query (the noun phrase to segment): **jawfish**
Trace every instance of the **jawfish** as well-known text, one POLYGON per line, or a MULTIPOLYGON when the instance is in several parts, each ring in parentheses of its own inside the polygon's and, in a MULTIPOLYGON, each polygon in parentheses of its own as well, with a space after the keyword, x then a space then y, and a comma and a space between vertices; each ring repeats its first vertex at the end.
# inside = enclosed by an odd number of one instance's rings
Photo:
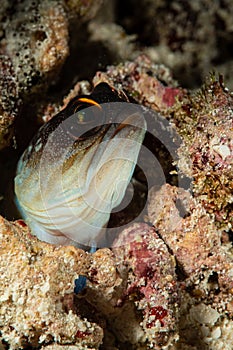
POLYGON ((136 105, 130 103, 126 95, 115 90, 106 83, 100 83, 94 89, 90 95, 84 95, 73 98, 64 109, 41 127, 19 160, 15 180, 15 186, 16 204, 20 213, 29 226, 32 233, 42 240, 53 244, 66 245, 71 244, 80 247, 99 247, 105 245, 105 229, 112 211, 122 200, 133 173, 146 130, 146 122, 142 112, 136 105))

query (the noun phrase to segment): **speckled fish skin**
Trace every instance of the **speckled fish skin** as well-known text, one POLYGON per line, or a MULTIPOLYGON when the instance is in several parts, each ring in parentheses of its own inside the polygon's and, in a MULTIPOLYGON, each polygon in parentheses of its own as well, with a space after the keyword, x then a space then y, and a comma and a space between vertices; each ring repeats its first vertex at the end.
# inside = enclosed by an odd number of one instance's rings
POLYGON ((105 82, 96 86, 91 95, 78 97, 72 99, 65 109, 59 113, 41 128, 19 161, 15 181, 16 204, 21 214, 31 228, 32 233, 42 240, 54 244, 85 246, 98 246, 100 240, 104 241, 105 227, 109 219, 111 210, 121 202, 128 184, 131 178, 144 137, 146 128, 146 124, 143 114, 138 110, 132 109, 120 110, 123 119, 117 123, 115 114, 119 112, 118 102, 122 108, 128 100, 126 96, 109 87, 105 82), (77 126, 79 122, 79 117, 86 113, 87 106, 99 119, 92 129, 89 123, 87 128, 81 123, 77 126))

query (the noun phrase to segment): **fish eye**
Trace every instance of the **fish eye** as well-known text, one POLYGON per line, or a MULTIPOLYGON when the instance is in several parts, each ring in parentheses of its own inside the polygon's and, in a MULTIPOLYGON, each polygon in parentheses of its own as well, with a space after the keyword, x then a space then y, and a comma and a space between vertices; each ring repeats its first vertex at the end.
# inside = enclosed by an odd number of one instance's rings
POLYGON ((89 107, 84 109, 79 110, 74 114, 76 114, 77 122, 80 125, 85 125, 89 124, 90 125, 93 123, 100 122, 98 121, 102 122, 103 116, 102 117, 103 111, 96 107, 89 107))
POLYGON ((69 109, 68 113, 69 117, 67 117, 62 128, 67 135, 74 140, 82 140, 95 135, 101 128, 105 121, 105 117, 104 112, 102 108, 99 104, 92 100, 87 98, 81 98, 77 101, 78 103, 71 109, 69 109))

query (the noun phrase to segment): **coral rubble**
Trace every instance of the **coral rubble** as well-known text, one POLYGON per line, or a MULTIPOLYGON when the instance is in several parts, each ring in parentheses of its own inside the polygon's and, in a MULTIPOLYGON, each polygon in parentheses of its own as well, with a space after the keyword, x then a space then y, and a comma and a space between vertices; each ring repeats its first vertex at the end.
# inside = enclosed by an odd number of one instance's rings
MULTIPOLYGON (((118 270, 124 269, 128 272, 128 276, 126 288, 124 292, 122 303, 124 304, 125 300, 133 301, 142 320, 140 324, 142 328, 143 332, 138 331, 138 336, 142 333, 142 339, 136 339, 139 342, 145 341, 150 348, 157 349, 165 348, 170 344, 175 344, 177 337, 177 323, 179 300, 179 294, 175 271, 175 263, 174 256, 171 255, 163 241, 158 236, 153 227, 140 223, 135 223, 124 230, 114 244, 113 251, 117 258, 118 266, 118 270)), ((135 343, 134 338, 130 342, 135 343)), ((132 334, 133 338, 136 335, 132 334)))
POLYGON ((214 215, 216 223, 221 229, 228 231, 232 229, 233 211, 232 203, 233 201, 233 114, 233 97, 229 90, 224 87, 221 76, 219 79, 213 76, 209 78, 200 92, 189 95, 184 98, 173 115, 173 120, 178 128, 178 132, 182 135, 183 143, 179 151, 179 160, 178 164, 181 170, 193 180, 193 189, 194 195, 205 208, 209 214, 214 215))
POLYGON ((101 4, 101 0, 97 1, 67 1, 57 0, 35 1, 25 0, 17 2, 13 5, 6 1, 1 8, 0 16, 4 19, 1 30, 2 32, 2 40, 0 43, 1 81, 2 87, 0 97, 2 119, 0 127, 0 149, 9 145, 9 140, 12 135, 12 127, 15 117, 19 115, 18 105, 20 100, 27 101, 29 97, 34 93, 41 93, 48 88, 49 84, 57 79, 59 73, 69 54, 69 25, 73 18, 78 18, 79 26, 86 21, 93 17, 101 4))
POLYGON ((35 346, 52 341, 63 344, 80 344, 84 346, 91 345, 95 347, 102 342, 102 329, 97 325, 77 316, 71 309, 74 284, 74 280, 80 274, 87 274, 88 260, 84 251, 71 247, 58 247, 41 242, 30 235, 28 228, 19 221, 11 225, 1 217, 0 234, 1 241, 0 248, 0 257, 1 261, 0 268, 1 273, 0 288, 0 329, 2 337, 9 344, 11 349, 21 349, 28 345, 35 346), (71 294, 71 301, 67 304, 67 298, 71 294), (69 305, 69 310, 65 310, 65 306, 69 305))
MULTIPOLYGON (((232 149, 231 124, 231 94, 225 89, 220 81, 212 80, 212 90, 207 84, 200 93, 190 94, 177 86, 165 68, 154 64, 144 56, 139 56, 135 61, 109 67, 106 72, 97 72, 92 85, 104 80, 112 85, 125 91, 135 100, 158 111, 173 122, 173 126, 180 134, 183 142, 178 150, 178 164, 180 169, 191 181, 193 192, 168 184, 150 189, 147 206, 148 214, 146 219, 154 226, 143 223, 129 224, 115 240, 112 249, 101 249, 92 255, 72 247, 55 247, 37 240, 19 220, 11 224, 2 218, 1 225, 1 244, 0 257, 2 274, 1 295, 1 332, 3 344, 8 343, 12 349, 25 348, 28 344, 45 349, 61 348, 88 349, 109 348, 118 349, 125 345, 135 349, 185 349, 189 348, 220 349, 223 343, 232 344, 231 334, 232 328, 231 320, 233 312, 232 256, 229 227, 230 221, 230 196, 219 197, 210 187, 205 196, 199 180, 214 174, 220 178, 224 175, 228 185, 226 191, 230 194, 232 149), (88 280, 86 289, 78 297, 73 294, 74 280, 80 274, 87 276, 88 280), (220 216, 213 204, 213 195, 228 215, 220 216), (210 138, 223 137, 222 127, 227 136, 220 140, 222 144, 213 143, 210 138), (209 155, 204 165, 204 158, 197 153, 209 155)), ((64 101, 64 105, 77 93, 90 91, 90 82, 78 82, 64 101)), ((46 116, 47 121, 55 109, 62 108, 48 104, 46 116)))
POLYGON ((232 42, 232 24, 233 6, 231 0, 225 0, 213 3, 213 0, 197 0, 194 2, 175 0, 168 1, 164 0, 155 1, 151 0, 142 1, 140 0, 127 0, 121 7, 119 22, 124 25, 128 32, 137 34, 141 43, 147 46, 147 53, 157 62, 162 62, 172 70, 179 79, 182 85, 190 87, 197 86, 211 70, 215 69, 224 73, 228 82, 232 89, 232 79, 231 74, 233 61, 230 47, 232 42))
POLYGON ((182 342, 184 338, 190 342, 196 332, 201 332, 200 338, 196 344, 203 349, 207 348, 204 342, 215 343, 216 348, 222 344, 221 333, 225 333, 222 328, 225 323, 229 325, 232 314, 231 306, 233 301, 233 286, 232 281, 233 269, 231 249, 229 245, 227 247, 221 243, 221 235, 211 218, 200 203, 191 196, 189 192, 166 184, 159 190, 153 187, 150 191, 148 207, 148 215, 150 220, 158 231, 159 234, 174 255, 177 261, 183 281, 180 281, 180 290, 182 297, 182 301, 180 311, 180 320, 182 327, 180 330, 180 338, 182 342), (201 324, 206 325, 201 328, 201 324))
POLYGON ((19 108, 21 104, 19 97, 19 89, 18 85, 16 81, 16 74, 13 66, 8 56, 4 55, 0 55, 0 92, 1 90, 0 97, 0 111, 1 115, 0 120, 0 150, 5 147, 8 146, 10 141, 12 137, 12 126, 15 119, 19 112, 19 108))
MULTIPOLYGON (((139 201, 146 197, 145 209, 138 222, 130 221, 135 212, 116 215, 111 224, 118 223, 118 233, 111 248, 103 248, 92 254, 70 246, 54 246, 40 241, 30 234, 30 230, 22 220, 10 221, 0 216, 0 349, 83 350, 105 349, 218 350, 233 348, 233 258, 232 240, 233 192, 233 95, 225 86, 222 76, 210 75, 201 89, 193 92, 179 86, 172 73, 188 86, 195 86, 213 65, 227 70, 233 63, 228 51, 231 45, 233 3, 229 0, 214 3, 201 0, 188 4, 183 1, 125 1, 122 15, 122 5, 114 1, 105 4, 97 18, 92 21, 103 0, 55 0, 17 1, 14 6, 7 0, 3 0, 0 10, 0 163, 1 167, 0 200, 9 206, 10 195, 4 181, 9 177, 7 161, 16 162, 21 149, 9 153, 15 159, 8 159, 8 147, 13 139, 14 128, 22 149, 35 130, 59 111, 76 95, 89 93, 97 83, 104 81, 127 94, 130 100, 150 109, 149 117, 168 122, 181 141, 176 148, 176 156, 167 156, 166 145, 145 138, 144 147, 148 147, 159 160, 167 182, 151 187, 147 196, 143 173, 136 169, 134 181, 140 188, 140 195, 131 208, 137 213, 139 201), (104 70, 82 76, 82 70, 90 70, 89 61, 95 61, 95 68, 99 63, 99 52, 109 64, 104 70), (87 278, 86 288, 79 295, 74 294, 74 280, 81 275, 87 278), (71 51, 73 63, 68 62, 70 85, 63 87, 64 66, 71 51), (73 50, 82 36, 84 50, 73 50), (180 187, 177 177, 187 179, 187 186, 180 187), (119 228, 126 218, 128 223, 123 230, 119 228), (109 22, 104 21, 108 12, 109 22), (132 18, 137 12, 141 16, 132 18), (28 120, 34 125, 31 129, 28 120), (91 56, 98 49, 98 54, 91 56)), ((149 175, 157 180, 157 169, 148 157, 149 175)))

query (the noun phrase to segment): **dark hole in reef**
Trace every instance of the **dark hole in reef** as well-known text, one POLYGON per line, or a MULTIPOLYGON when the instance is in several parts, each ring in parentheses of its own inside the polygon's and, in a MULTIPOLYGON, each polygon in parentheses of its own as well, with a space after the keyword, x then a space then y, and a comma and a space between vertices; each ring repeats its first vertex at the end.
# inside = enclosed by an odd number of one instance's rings
POLYGON ((48 94, 53 97, 58 96, 59 97, 67 94, 77 81, 86 80, 91 80, 98 70, 104 70, 109 65, 117 63, 117 59, 104 44, 103 42, 90 40, 90 34, 86 24, 81 26, 78 37, 77 35, 77 26, 73 24, 70 29, 70 53, 57 79, 55 84, 53 84, 49 87, 48 94), (79 57, 78 63, 77 61, 77 57, 79 57))
POLYGON ((231 229, 228 233, 227 231, 229 237, 229 241, 233 243, 233 232, 231 229))
MULTIPOLYGON (((144 115, 147 120, 147 125, 148 125, 158 131, 152 133, 147 131, 143 143, 138 159, 133 176, 131 183, 134 187, 133 197, 129 204, 122 210, 118 211, 116 207, 111 215, 107 228, 119 227, 125 225, 133 220, 136 221, 144 221, 143 217, 146 215, 146 207, 148 191, 151 187, 155 185, 159 187, 166 183, 176 186, 178 186, 178 175, 171 175, 171 171, 176 169, 173 163, 175 155, 179 142, 175 145, 173 131, 168 129, 165 133, 162 127, 164 124, 164 120, 160 118, 156 119, 152 112, 149 112, 144 115), (173 156, 162 141, 164 140, 173 146, 173 156), (149 153, 144 153, 145 150, 150 152, 149 153)), ((182 211, 181 216, 188 215, 180 203, 180 212, 182 211)), ((129 194, 127 192, 119 207, 122 207, 122 203, 129 194)), ((165 122, 165 128, 167 125, 165 122)))
POLYGON ((14 138, 11 143, 9 147, 5 149, 0 151, 0 169, 1 173, 0 192, 0 213, 9 220, 15 220, 21 217, 16 208, 14 201, 14 179, 16 172, 17 163, 21 155, 28 145, 33 136, 37 131, 39 127, 39 121, 35 117, 38 112, 39 104, 34 95, 29 103, 25 103, 25 105, 21 108, 20 115, 16 119, 14 125, 14 138))
POLYGON ((218 48, 216 57, 212 60, 213 65, 214 64, 222 64, 228 61, 232 60, 233 53, 232 40, 232 34, 226 27, 225 21, 217 14, 216 13, 215 22, 215 28, 218 28, 216 39, 216 47, 218 48))
POLYGON ((195 288, 195 286, 193 285, 187 285, 189 286, 185 286, 187 287, 185 288, 188 293, 191 294, 192 294, 195 288))
POLYGON ((213 271, 211 275, 210 275, 208 279, 208 283, 213 284, 218 284, 218 273, 214 271, 213 271))
MULTIPOLYGON (((172 144, 172 136, 168 131, 167 135, 160 137, 158 130, 158 137, 147 131, 143 143, 146 149, 150 151, 152 156, 148 160, 147 158, 148 165, 152 170, 150 176, 154 177, 156 176, 155 171, 153 167, 155 157, 163 171, 165 178, 166 182, 172 185, 177 186, 178 184, 178 180, 176 175, 171 175, 171 171, 176 169, 173 163, 174 159, 170 152, 165 145, 161 140, 165 139, 168 143, 172 144), (171 140, 170 142, 169 137, 171 140)), ((156 121, 155 128, 160 128, 156 121)), ((150 120, 149 123, 147 122, 150 126, 150 120)), ((158 185, 157 183, 154 184, 158 185)))
POLYGON ((220 290, 218 278, 218 273, 214 271, 213 271, 211 275, 209 277, 207 282, 209 286, 209 289, 216 295, 218 295, 220 292, 220 290))
POLYGON ((34 32, 34 36, 36 42, 37 41, 43 42, 47 37, 47 35, 45 31, 42 30, 38 30, 34 32))
MULTIPOLYGON (((87 302, 83 296, 86 294, 81 293, 83 294, 75 295, 74 296, 74 301, 75 313, 83 318, 87 318, 90 322, 93 322, 98 324, 101 325, 103 321, 100 315, 94 305, 91 305, 88 301, 87 302), (81 299, 81 303, 80 301, 81 299)), ((68 314, 70 310, 67 309, 66 311, 68 314)))
POLYGON ((177 277, 178 281, 184 281, 187 277, 187 275, 182 266, 177 260, 176 258, 176 265, 175 270, 177 277))
POLYGON ((139 217, 145 206, 147 199, 148 189, 148 185, 147 180, 143 171, 140 167, 136 165, 133 177, 127 189, 124 197, 122 201, 118 207, 116 207, 110 217, 107 227, 109 228, 118 227, 126 224, 130 222, 136 218, 139 217), (128 203, 129 204, 124 207, 124 203, 128 203), (128 199, 129 195, 131 198, 130 202, 128 199), (121 208, 123 205, 123 209, 118 210, 118 208, 121 208), (134 191, 132 195, 132 190, 134 191), (132 188, 133 185, 133 189, 132 188))
POLYGON ((151 45, 152 41, 157 44, 158 40, 158 35, 156 29, 154 30, 153 35, 150 29, 152 25, 155 29, 156 20, 150 23, 149 24, 143 14, 143 17, 141 11, 145 10, 139 1, 128 0, 123 2, 118 1, 116 8, 116 22, 124 28, 128 34, 134 34, 136 33, 140 43, 147 45, 151 45))

